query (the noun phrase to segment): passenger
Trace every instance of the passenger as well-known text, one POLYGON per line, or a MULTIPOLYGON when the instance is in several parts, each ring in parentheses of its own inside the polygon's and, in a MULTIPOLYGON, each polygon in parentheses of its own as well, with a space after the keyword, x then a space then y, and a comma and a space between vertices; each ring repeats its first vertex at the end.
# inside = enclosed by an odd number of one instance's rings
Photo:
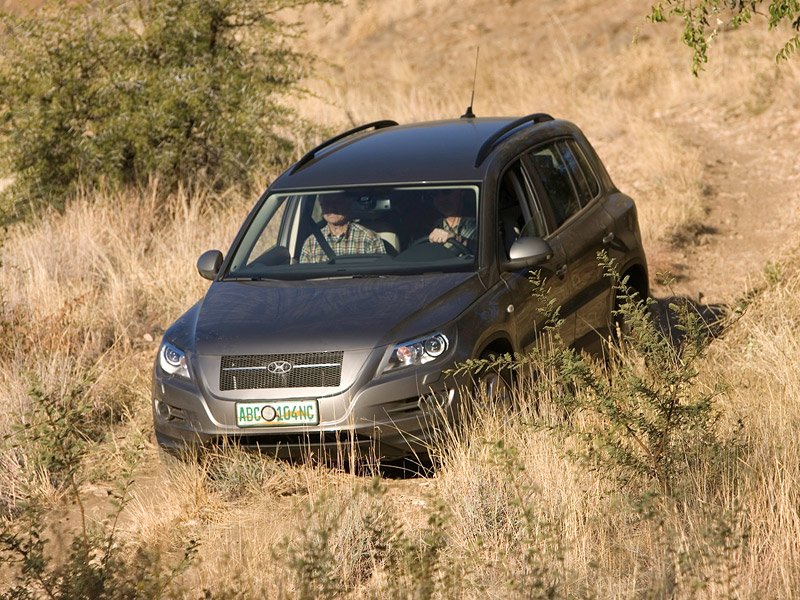
POLYGON ((468 190, 462 189, 445 189, 437 191, 434 200, 434 205, 443 217, 434 227, 428 237, 431 243, 445 244, 451 239, 464 245, 474 254, 477 244, 477 219, 465 215, 465 196, 473 194, 468 190))
MULTIPOLYGON (((330 246, 336 256, 359 254, 386 254, 383 241, 377 233, 350 220, 352 205, 352 199, 345 194, 341 193, 321 196, 319 202, 326 225, 321 229, 321 234, 330 246)), ((329 258, 313 234, 305 240, 300 257, 300 263, 313 263, 328 262, 329 258)))

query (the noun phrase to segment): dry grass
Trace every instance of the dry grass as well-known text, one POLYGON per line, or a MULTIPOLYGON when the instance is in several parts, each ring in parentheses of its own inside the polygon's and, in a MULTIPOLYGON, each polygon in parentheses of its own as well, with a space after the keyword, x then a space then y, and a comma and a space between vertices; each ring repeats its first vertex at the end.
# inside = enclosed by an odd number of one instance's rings
POLYGON ((692 137, 705 127, 717 128, 728 119, 752 118, 766 110, 793 107, 800 87, 797 64, 774 67, 775 37, 762 32, 722 34, 712 52, 713 62, 699 81, 689 73, 689 53, 679 45, 677 24, 656 28, 643 19, 651 3, 644 1, 613 5, 585 0, 561 2, 495 2, 475 0, 468 6, 436 0, 402 3, 347 1, 343 9, 328 15, 306 15, 310 36, 308 46, 327 61, 307 87, 314 95, 300 104, 301 112, 313 121, 340 127, 389 117, 402 122, 459 116, 469 101, 476 46, 481 46, 474 111, 479 115, 517 115, 543 111, 578 123, 596 146, 617 185, 637 200, 647 247, 663 239, 690 237, 704 219, 703 191, 706 183, 702 152, 692 137), (687 130, 687 123, 696 124, 697 131, 687 130))
MULTIPOLYGON (((293 597, 302 583, 302 552, 316 543, 324 550, 312 557, 329 566, 338 590, 353 597, 393 595, 399 583, 420 580, 419 567, 402 548, 424 548, 430 514, 442 513, 439 570, 471 563, 475 568, 457 574, 460 584, 438 592, 445 597, 508 597, 514 573, 532 567, 522 559, 531 539, 537 544, 532 564, 558 585, 558 594, 624 598, 662 591, 667 580, 676 586, 676 597, 690 597, 688 590, 708 579, 702 597, 725 597, 733 584, 742 597, 788 596, 800 582, 796 558, 799 547, 797 422, 792 415, 800 387, 794 360, 800 343, 798 258, 793 258, 770 270, 771 283, 713 351, 706 378, 732 385, 726 400, 727 420, 745 419, 746 463, 734 471, 721 470, 712 457, 697 467, 686 505, 662 522, 642 519, 608 480, 568 459, 569 441, 561 445, 545 430, 529 428, 538 418, 524 401, 517 414, 484 413, 464 438, 453 437, 432 485, 374 494, 367 479, 333 473, 323 468, 285 464, 232 451, 200 463, 172 463, 163 471, 151 449, 145 456, 144 473, 123 521, 122 536, 148 546, 179 549, 190 538, 201 539, 199 561, 186 577, 186 585, 220 591, 241 589, 245 597, 293 597), (499 440, 517 453, 513 463, 496 449, 499 440), (532 510, 531 525, 524 525, 522 503, 532 510), (732 532, 728 539, 710 535, 728 526, 732 532), (280 564, 276 571, 264 572, 263 564, 280 564), (746 537, 747 544, 724 546, 746 537)), ((4 432, 26 411, 28 382, 20 374, 34 369, 46 387, 60 394, 96 370, 88 395, 101 413, 125 399, 124 416, 104 421, 118 440, 99 437, 95 447, 105 454, 129 432, 150 426, 146 371, 156 345, 141 338, 146 333, 153 335, 202 292, 203 284, 187 266, 203 248, 222 245, 218 236, 230 235, 242 203, 226 208, 197 199, 166 211, 146 199, 116 196, 75 201, 63 215, 52 214, 12 232, 5 247, 2 287, 12 334, 2 358, 4 432), (74 302, 82 294, 91 301, 74 302)), ((25 470, 19 455, 5 454, 4 501, 13 504, 25 482, 56 501, 50 479, 25 470)), ((91 460, 98 472, 114 473, 113 460, 91 460)))
POLYGON ((796 406, 800 393, 800 376, 797 363, 800 347, 800 295, 800 275, 797 251, 781 265, 779 278, 771 281, 721 342, 715 345, 707 377, 727 382, 731 387, 726 408, 730 419, 741 418, 745 424, 744 432, 748 447, 748 455, 740 480, 728 481, 723 492, 731 503, 739 503, 747 520, 748 532, 752 540, 761 540, 741 556, 741 568, 748 575, 742 578, 744 597, 783 595, 772 591, 782 587, 788 596, 800 583, 796 557, 800 551, 800 448, 796 442, 800 433, 800 424, 796 417, 796 406))
MULTIPOLYGON (((5 238, 0 276, 3 339, 0 357, 0 386, 5 391, 0 403, 0 433, 5 434, 29 411, 31 386, 40 387, 43 392, 62 399, 80 385, 92 410, 82 429, 90 439, 101 440, 109 434, 108 425, 131 420, 135 415, 146 414, 149 398, 147 369, 154 356, 161 333, 175 316, 189 307, 203 294, 205 286, 192 265, 204 248, 225 246, 232 239, 237 222, 245 208, 240 200, 175 197, 169 205, 158 204, 153 192, 84 196, 72 202, 63 215, 52 212, 14 228, 5 238)), ((28 464, 24 452, 15 459, 4 456, 7 463, 28 464)), ((4 487, 1 497, 13 490, 14 486, 4 487)))
MULTIPOLYGON (((414 482, 389 482, 387 490, 372 487, 370 480, 308 465, 290 465, 230 450, 204 461, 160 465, 155 449, 148 444, 133 499, 124 516, 121 535, 127 540, 177 551, 192 537, 200 540, 199 560, 186 576, 187 590, 211 589, 220 597, 297 597, 313 561, 342 597, 412 597, 430 579, 438 597, 500 598, 523 595, 512 586, 525 568, 556 586, 559 597, 792 597, 800 587, 800 423, 795 416, 800 390, 800 260, 796 251, 785 258, 743 315, 713 347, 702 381, 729 385, 723 404, 727 431, 735 431, 740 418, 745 451, 735 469, 709 455, 694 468, 683 503, 659 520, 643 518, 630 503, 630 493, 568 458, 571 442, 529 426, 539 418, 524 401, 518 414, 483 413, 464 437, 453 436, 435 478, 414 482), (513 457, 497 448, 501 439, 513 457)), ((475 107, 479 114, 518 114, 544 110, 578 123, 596 145, 618 186, 636 198, 647 246, 686 235, 703 222, 706 178, 701 135, 715 135, 722 144, 731 123, 794 123, 800 88, 797 65, 771 67, 773 36, 723 34, 709 70, 698 83, 689 76, 688 54, 676 45, 674 29, 648 27, 641 18, 649 3, 472 1, 469 8, 442 0, 351 3, 327 18, 308 14, 311 44, 325 53, 327 64, 307 87, 317 95, 298 103, 303 116, 331 127, 389 117, 404 121, 460 115, 468 100, 475 44, 481 43, 481 58, 475 107)), ((163 328, 201 296, 207 284, 194 271, 195 258, 208 247, 226 249, 252 200, 175 197, 163 205, 148 191, 122 194, 85 193, 65 209, 13 227, 5 236, 0 274, 0 436, 11 432, 30 412, 32 381, 59 398, 82 384, 91 410, 84 426, 91 443, 84 470, 97 480, 113 479, 119 471, 118 454, 149 431, 149 369, 163 328)), ((32 492, 54 505, 64 490, 35 464, 32 443, 0 453, 0 508, 12 511, 32 492)))

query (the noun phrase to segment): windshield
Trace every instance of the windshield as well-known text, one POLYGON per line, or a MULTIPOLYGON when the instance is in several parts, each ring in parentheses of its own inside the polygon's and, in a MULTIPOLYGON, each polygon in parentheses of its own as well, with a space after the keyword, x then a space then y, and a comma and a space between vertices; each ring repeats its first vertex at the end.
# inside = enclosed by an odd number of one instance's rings
POLYGON ((474 185, 448 185, 444 186, 412 186, 374 187, 271 194, 265 201, 245 232, 235 252, 225 279, 304 279, 341 276, 374 276, 441 271, 469 270, 474 268, 478 241, 478 187, 474 185))

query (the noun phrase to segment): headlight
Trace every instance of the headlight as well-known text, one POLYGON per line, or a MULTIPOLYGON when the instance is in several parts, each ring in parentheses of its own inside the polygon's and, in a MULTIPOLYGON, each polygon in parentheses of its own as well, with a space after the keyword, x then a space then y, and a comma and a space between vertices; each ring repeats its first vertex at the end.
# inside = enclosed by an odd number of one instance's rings
POLYGON ((184 352, 167 342, 163 342, 159 354, 159 364, 161 369, 167 374, 190 378, 186 356, 184 352))
POLYGON ((434 360, 443 354, 449 348, 449 343, 448 339, 444 334, 438 333, 434 333, 427 336, 399 344, 393 348, 384 372, 412 365, 422 365, 434 360))

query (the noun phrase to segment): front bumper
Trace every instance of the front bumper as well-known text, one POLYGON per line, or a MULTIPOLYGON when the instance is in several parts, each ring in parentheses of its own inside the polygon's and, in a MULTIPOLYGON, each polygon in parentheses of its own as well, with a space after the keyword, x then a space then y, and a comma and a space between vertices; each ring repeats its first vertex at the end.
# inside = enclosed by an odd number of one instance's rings
POLYGON ((314 399, 319 403, 320 424, 315 426, 252 427, 241 428, 236 425, 236 399, 216 397, 200 390, 195 382, 162 373, 157 365, 154 370, 152 407, 157 442, 169 450, 180 450, 190 446, 229 442, 243 446, 257 447, 266 453, 285 458, 302 458, 310 456, 340 456, 344 453, 379 458, 392 458, 425 453, 440 433, 442 425, 452 419, 460 399, 460 391, 466 382, 442 375, 442 371, 452 367, 456 361, 451 359, 443 364, 414 366, 393 375, 376 380, 366 377, 359 379, 346 391, 327 396, 301 397, 287 395, 286 399, 314 399))

